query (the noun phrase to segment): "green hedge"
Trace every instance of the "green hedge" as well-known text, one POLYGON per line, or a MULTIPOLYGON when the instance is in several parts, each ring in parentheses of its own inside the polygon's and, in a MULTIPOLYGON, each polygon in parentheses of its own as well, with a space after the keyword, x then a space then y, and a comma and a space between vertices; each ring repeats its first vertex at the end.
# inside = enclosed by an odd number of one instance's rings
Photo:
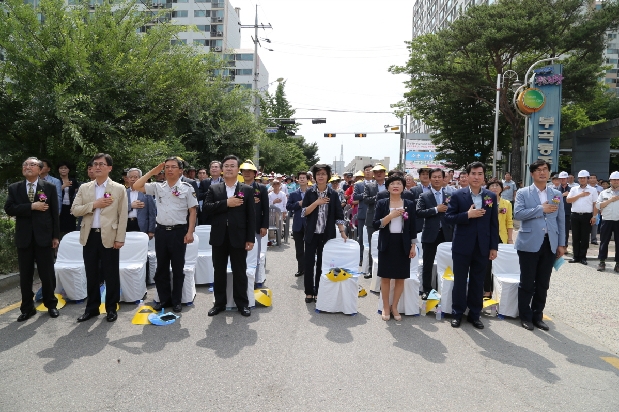
POLYGON ((16 272, 18 267, 17 252, 14 240, 15 228, 15 220, 6 215, 4 211, 4 207, 7 197, 7 190, 5 189, 0 190, 0 274, 16 272))

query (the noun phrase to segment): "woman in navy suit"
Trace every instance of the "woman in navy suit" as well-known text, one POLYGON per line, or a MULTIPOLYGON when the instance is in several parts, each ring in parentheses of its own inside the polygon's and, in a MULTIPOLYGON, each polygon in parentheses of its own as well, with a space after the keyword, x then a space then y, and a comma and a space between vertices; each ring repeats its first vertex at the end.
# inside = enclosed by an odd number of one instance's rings
POLYGON ((405 189, 406 182, 404 178, 399 175, 392 175, 386 180, 385 185, 390 195, 388 199, 381 199, 376 204, 375 214, 373 218, 373 225, 375 229, 380 229, 378 241, 378 253, 379 259, 377 276, 381 277, 381 287, 383 302, 382 320, 389 321, 391 312, 395 320, 400 321, 401 317, 397 309, 398 303, 404 288, 404 279, 410 278, 410 260, 416 256, 416 246, 415 203, 402 198, 402 193, 405 189), (395 279, 395 284, 393 300, 391 309, 389 304, 390 286, 391 279, 395 279))

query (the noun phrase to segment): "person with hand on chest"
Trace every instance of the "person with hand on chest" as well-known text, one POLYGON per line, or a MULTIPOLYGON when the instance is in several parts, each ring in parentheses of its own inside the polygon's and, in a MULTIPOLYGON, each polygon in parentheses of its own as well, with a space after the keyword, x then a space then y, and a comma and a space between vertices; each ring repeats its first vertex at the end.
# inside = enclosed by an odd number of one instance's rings
POLYGON ((155 279, 159 300, 154 309, 158 311, 165 307, 172 306, 174 312, 182 312, 181 300, 185 275, 184 271, 186 246, 194 241, 193 235, 196 223, 196 209, 198 205, 197 195, 194 188, 191 184, 182 181, 184 162, 177 157, 171 156, 139 179, 133 185, 133 189, 155 197, 157 209, 155 236, 155 249, 157 260, 157 267, 155 279), (147 183, 151 176, 157 175, 161 170, 165 171, 166 182, 161 183, 147 183), (172 270, 172 288, 170 284, 170 266, 172 270))
POLYGON ((107 321, 112 322, 118 318, 116 310, 120 297, 119 258, 120 248, 124 246, 126 231, 128 209, 126 188, 122 185, 111 180, 108 175, 112 170, 113 161, 111 155, 100 153, 92 157, 93 171, 95 180, 81 185, 72 205, 71 212, 76 216, 82 216, 80 236, 80 242, 83 247, 83 257, 86 273, 88 298, 84 314, 77 319, 79 323, 99 315, 99 307, 101 303, 100 284, 100 270, 105 280, 106 288, 106 299, 105 306, 107 314, 107 321))
POLYGON ((578 174, 578 178, 579 186, 572 187, 566 199, 566 201, 572 205, 571 210, 572 245, 573 253, 573 259, 569 259, 569 263, 580 263, 587 266, 587 261, 586 256, 589 245, 589 239, 591 232, 591 226, 596 224, 597 207, 596 202, 598 198, 598 193, 596 189, 588 185, 589 172, 585 170, 581 170, 578 174))
POLYGON ((308 173, 302 171, 297 174, 297 179, 300 186, 298 190, 291 192, 286 205, 287 210, 293 214, 292 235, 295 242, 295 251, 297 263, 297 272, 293 275, 296 277, 300 277, 304 275, 304 261, 305 251, 304 246, 305 224, 306 226, 305 218, 301 216, 302 212, 302 205, 308 186, 308 173))
POLYGON ((56 185, 39 178, 39 173, 43 166, 42 162, 35 157, 30 157, 22 164, 22 173, 26 180, 9 185, 8 194, 4 209, 8 216, 15 216, 15 240, 17 251, 20 276, 20 286, 22 298, 20 309, 21 313, 17 319, 18 322, 23 322, 36 314, 33 298, 34 263, 36 262, 42 289, 43 301, 51 318, 55 318, 59 316, 55 294, 56 282, 54 267, 54 249, 58 248, 60 232, 56 185))

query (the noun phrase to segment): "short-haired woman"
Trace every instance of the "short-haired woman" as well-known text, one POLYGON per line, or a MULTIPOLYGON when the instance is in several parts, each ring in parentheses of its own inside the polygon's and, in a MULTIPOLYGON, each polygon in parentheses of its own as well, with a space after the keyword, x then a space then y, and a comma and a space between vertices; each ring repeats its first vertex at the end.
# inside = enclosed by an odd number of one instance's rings
POLYGON ((69 178, 70 168, 68 162, 60 162, 58 165, 58 171, 62 185, 61 187, 62 191, 62 201, 59 220, 60 222, 60 231, 61 239, 66 233, 78 230, 77 229, 76 222, 76 217, 71 214, 71 208, 76 194, 79 188, 79 182, 74 178, 69 178))
MULTIPOLYGON (((512 205, 510 201, 501 198, 501 194, 503 191, 503 185, 500 179, 492 178, 487 183, 487 188, 497 196, 498 204, 499 237, 499 243, 508 244, 513 244, 513 220, 512 205)), ((492 269, 492 261, 488 261, 487 270, 484 282, 484 298, 491 298, 493 290, 492 269)))
POLYGON ((383 303, 382 319, 388 321, 392 313, 395 320, 400 321, 402 317, 396 309, 404 287, 404 280, 410 277, 410 260, 416 256, 416 250, 415 203, 402 198, 402 193, 407 185, 405 179, 399 175, 393 175, 386 179, 385 185, 390 195, 388 199, 382 199, 377 202, 373 222, 374 229, 379 229, 378 245, 378 275, 381 279, 381 287, 383 303), (392 304, 389 304, 391 279, 396 279, 392 304))

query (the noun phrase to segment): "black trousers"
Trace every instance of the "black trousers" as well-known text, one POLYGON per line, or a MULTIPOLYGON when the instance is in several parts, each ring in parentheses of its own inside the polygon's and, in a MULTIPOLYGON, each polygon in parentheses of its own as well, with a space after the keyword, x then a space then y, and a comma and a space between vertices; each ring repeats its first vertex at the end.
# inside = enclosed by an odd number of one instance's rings
POLYGON ((324 246, 327 240, 325 234, 320 234, 314 233, 310 242, 305 242, 304 286, 306 295, 314 296, 318 294, 320 279, 322 272, 322 257, 324 246))
POLYGON ((85 312, 92 313, 98 313, 101 302, 100 279, 104 279, 106 286, 106 303, 105 301, 106 312, 115 311, 120 298, 119 263, 119 249, 109 248, 104 247, 101 238, 101 233, 97 232, 93 229, 90 233, 86 244, 83 248, 83 258, 85 266, 87 281, 87 293, 88 297, 85 312))
POLYGON ((233 298, 237 308, 248 307, 249 303, 247 292, 248 285, 247 272, 247 265, 246 261, 247 257, 247 252, 244 248, 236 248, 231 245, 228 230, 226 227, 223 243, 218 246, 212 245, 213 253, 212 253, 214 272, 214 282, 213 287, 215 299, 215 306, 225 308, 227 301, 227 269, 228 259, 230 260, 233 277, 233 298))
POLYGON ((423 261, 422 274, 423 292, 429 293, 432 289, 432 274, 434 261, 436 256, 437 248, 439 244, 445 242, 445 238, 441 227, 438 233, 435 242, 430 243, 428 242, 422 242, 423 252, 423 261))
POLYGON ((569 237, 569 233, 571 229, 571 213, 567 213, 569 214, 565 214, 565 244, 566 246, 570 243, 568 243, 569 237))
POLYGON ((129 218, 127 222, 127 225, 126 232, 139 232, 141 231, 138 224, 137 218, 129 218))
POLYGON ((368 271, 371 275, 372 274, 373 266, 373 261, 371 252, 372 248, 372 236, 375 231, 374 227, 365 226, 367 227, 365 229, 367 232, 369 247, 370 251, 368 255, 369 259, 368 260, 369 262, 368 271))
POLYGON ((573 258, 576 260, 581 260, 585 258, 588 250, 591 231, 591 226, 590 221, 592 217, 592 213, 578 213, 572 212, 571 217, 573 253, 573 258))
POLYGON ((18 259, 18 263, 20 274, 20 286, 22 297, 20 309, 22 313, 26 313, 30 311, 34 308, 34 295, 33 291, 34 267, 36 261, 39 276, 42 286, 43 301, 48 309, 56 308, 57 304, 57 299, 54 294, 56 286, 56 281, 54 267, 54 250, 51 246, 51 237, 49 246, 45 247, 38 246, 33 238, 29 247, 25 248, 17 248, 18 259))
POLYGON ((295 248, 297 264, 299 273, 303 273, 304 271, 305 242, 304 241, 305 229, 303 226, 300 231, 293 231, 292 235, 295 242, 295 248))
MULTIPOLYGON (((600 224, 600 245, 599 250, 598 259, 602 261, 607 259, 608 255, 608 247, 612 236, 614 233, 615 245, 615 249, 619 238, 619 221, 602 220, 600 224)), ((619 263, 619 255, 616 250, 615 253, 614 261, 619 263)))
POLYGON ((363 259, 364 245, 364 235, 365 219, 357 219, 357 236, 358 234, 357 240, 360 246, 360 261, 364 260, 363 259))
POLYGON ((172 230, 167 230, 162 226, 157 226, 155 233, 155 250, 157 261, 157 270, 154 278, 160 302, 166 305, 170 304, 177 305, 181 304, 182 293, 185 275, 183 270, 185 262, 186 245, 184 242, 184 238, 187 232, 187 225, 181 225, 172 230), (170 266, 172 269, 172 287, 170 280, 170 266))
POLYGON ((486 267, 489 261, 489 252, 481 252, 477 239, 472 254, 467 255, 452 251, 454 279, 454 283, 452 295, 452 311, 454 318, 461 318, 467 307, 469 310, 469 319, 479 319, 483 303, 483 289, 486 267), (468 293, 467 290, 467 274, 468 276, 468 293))
POLYGON ((556 254, 552 252, 549 240, 546 235, 543 242, 538 252, 530 252, 518 251, 520 270, 520 280, 518 292, 518 305, 520 318, 527 321, 538 320, 542 319, 547 296, 552 269, 556 258, 556 254))

